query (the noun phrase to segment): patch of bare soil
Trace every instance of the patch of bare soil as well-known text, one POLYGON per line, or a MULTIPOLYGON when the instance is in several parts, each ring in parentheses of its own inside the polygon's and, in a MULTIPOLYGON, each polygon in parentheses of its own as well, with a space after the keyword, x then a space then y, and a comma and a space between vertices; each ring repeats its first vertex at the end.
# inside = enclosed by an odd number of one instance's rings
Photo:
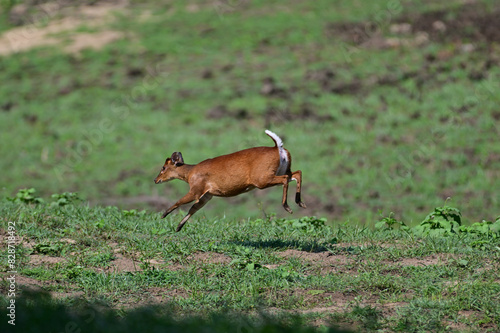
POLYGON ((310 290, 297 290, 293 293, 299 294, 304 297, 305 301, 309 303, 324 304, 330 304, 326 306, 318 305, 314 307, 308 309, 300 310, 301 313, 328 313, 343 312, 347 310, 354 300, 354 296, 346 295, 342 293, 338 292, 327 292, 315 294, 318 291, 310 290))
POLYGON ((474 2, 465 4, 456 11, 444 10, 440 10, 432 11, 420 14, 409 13, 404 15, 397 19, 397 22, 410 24, 413 32, 426 32, 431 40, 442 42, 449 41, 455 41, 459 42, 466 41, 475 42, 479 41, 494 42, 500 42, 500 7, 497 3, 493 8, 488 8, 483 2, 474 2))
POLYGON ((305 309, 295 311, 303 314, 312 313, 339 313, 352 311, 355 305, 362 306, 371 306, 382 312, 384 317, 388 317, 394 315, 398 308, 404 307, 408 305, 408 302, 398 302, 386 303, 380 302, 380 298, 373 297, 369 294, 363 295, 338 292, 328 292, 320 290, 307 290, 297 289, 290 292, 290 296, 295 296, 301 298, 304 303, 313 305, 312 307, 305 309))
POLYGON ((368 48, 386 48, 404 46, 417 46, 427 43, 428 41, 445 42, 449 41, 463 43, 483 41, 490 42, 500 42, 500 22, 498 18, 500 14, 500 5, 495 5, 492 9, 481 2, 472 2, 455 9, 447 9, 424 12, 425 13, 409 12, 383 22, 348 22, 332 23, 327 26, 325 32, 329 37, 339 38, 345 42, 358 46, 364 46, 368 48), (389 27, 389 33, 399 37, 385 37, 381 28, 389 27))
POLYGON ((0 56, 29 50, 36 47, 47 46, 64 45, 63 50, 68 53, 77 53, 86 48, 99 49, 111 42, 124 37, 122 32, 106 29, 105 25, 113 21, 113 12, 125 9, 129 1, 123 0, 117 1, 99 1, 76 6, 71 2, 57 1, 36 5, 19 4, 10 11, 10 22, 21 26, 6 31, 0 37, 0 56), (101 30, 94 33, 76 31, 81 27, 101 30))
POLYGON ((166 269, 174 271, 181 270, 185 270, 188 265, 193 263, 200 264, 228 265, 232 260, 232 258, 223 254, 214 252, 197 252, 190 255, 184 259, 180 262, 173 262, 169 264, 171 265, 166 266, 166 269))
POLYGON ((220 253, 212 252, 197 252, 189 256, 187 260, 206 264, 228 264, 232 261, 231 257, 225 255, 220 253))
MULTIPOLYGON (((58 281, 42 281, 31 278, 26 276, 20 275, 16 275, 16 284, 18 288, 18 291, 23 292, 23 290, 44 291, 49 287, 59 286, 62 284, 66 286, 68 285, 67 283, 58 281)), ((67 292, 62 292, 50 291, 51 296, 55 298, 67 298, 65 297, 73 298, 82 296, 83 292, 79 291, 67 292)), ((10 274, 0 273, 0 277, 2 280, 10 276, 8 275, 10 274)), ((0 291, 4 294, 6 294, 6 290, 3 290, 3 288, 0 284, 0 291)))
POLYGON ((128 258, 119 253, 115 253, 115 258, 111 261, 109 265, 105 270, 107 272, 133 272, 140 271, 144 270, 140 267, 141 263, 141 262, 135 260, 130 258, 128 258))
POLYGON ((442 265, 445 263, 444 258, 434 255, 432 256, 420 258, 403 258, 399 260, 395 261, 386 261, 385 263, 389 265, 396 266, 406 267, 409 266, 418 267, 422 267, 434 265, 442 265))
POLYGON ((181 262, 172 263, 165 268, 173 271, 181 270, 185 270, 187 266, 186 263, 210 264, 221 265, 228 265, 232 260, 232 258, 223 254, 215 252, 197 252, 190 255, 181 262))
MULTIPOLYGON (((52 284, 47 282, 37 280, 32 278, 20 275, 16 275, 16 284, 20 286, 25 286, 39 288, 45 286, 52 284)), ((5 273, 0 274, 2 280, 9 277, 10 275, 5 273)), ((1 285, 0 289, 2 289, 1 285)))
POLYGON ((343 254, 333 254, 329 252, 308 252, 291 249, 285 251, 278 254, 278 256, 288 259, 293 257, 301 259, 306 262, 312 266, 320 269, 320 273, 324 274, 341 270, 343 271, 347 270, 345 266, 349 264, 352 260, 347 255, 343 254))
POLYGON ((46 256, 44 255, 33 254, 29 256, 30 260, 30 264, 37 265, 35 266, 46 265, 52 265, 66 261, 64 260, 66 259, 59 257, 46 256))
POLYGON ((157 287, 153 287, 146 290, 147 298, 146 296, 145 302, 151 304, 158 304, 171 302, 173 300, 181 298, 188 298, 189 294, 187 291, 179 289, 172 289, 157 287))
MULTIPOLYGON (((472 2, 455 9, 440 10, 421 13, 405 13, 386 22, 345 22, 327 24, 325 34, 336 42, 341 41, 340 51, 355 54, 356 48, 377 49, 408 47, 419 47, 431 41, 439 43, 447 43, 453 46, 436 54, 430 54, 426 56, 426 66, 420 69, 398 73, 393 73, 383 76, 376 76, 365 78, 354 78, 346 82, 338 79, 334 70, 328 68, 313 71, 306 74, 305 79, 317 82, 324 91, 339 94, 364 94, 375 86, 395 86, 400 87, 401 82, 410 78, 416 80, 419 88, 425 84, 432 84, 438 74, 451 70, 451 68, 439 65, 439 61, 445 61, 459 53, 471 53, 481 46, 481 42, 490 44, 500 42, 500 5, 496 5, 491 8, 479 2, 472 2)), ((468 76, 472 80, 480 80, 486 78, 491 67, 500 65, 500 60, 494 48, 489 47, 485 52, 485 61, 482 68, 470 68, 466 63, 458 65, 470 72, 468 76)), ((419 94, 409 93, 409 98, 419 98, 419 94)))
MULTIPOLYGON (((316 253, 301 251, 293 249, 289 249, 277 255, 286 259, 292 258, 297 258, 302 260, 313 270, 315 274, 319 274, 324 275, 332 273, 356 274, 357 272, 356 266, 359 264, 359 258, 356 256, 348 254, 334 254, 330 252, 316 252, 316 253)), ((442 255, 434 255, 418 258, 401 258, 395 261, 383 260, 382 263, 388 266, 395 267, 405 267, 409 266, 418 267, 422 267, 436 265, 444 265, 449 261, 450 257, 444 254, 442 255)), ((356 245, 351 244, 345 248, 356 245)))

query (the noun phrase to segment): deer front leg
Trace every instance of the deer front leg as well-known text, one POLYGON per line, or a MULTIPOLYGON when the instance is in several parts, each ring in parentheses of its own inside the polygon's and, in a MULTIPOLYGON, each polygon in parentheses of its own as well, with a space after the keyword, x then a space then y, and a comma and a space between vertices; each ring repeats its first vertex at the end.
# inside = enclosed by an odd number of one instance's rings
POLYGON ((187 193, 187 194, 178 201, 172 206, 166 210, 162 216, 162 218, 164 218, 169 214, 180 206, 196 200, 196 197, 194 193, 190 192, 187 193))
POLYGON ((200 209, 212 198, 212 194, 205 193, 205 194, 201 196, 197 202, 191 207, 188 213, 181 221, 178 226, 175 232, 179 232, 190 217, 194 214, 200 209))

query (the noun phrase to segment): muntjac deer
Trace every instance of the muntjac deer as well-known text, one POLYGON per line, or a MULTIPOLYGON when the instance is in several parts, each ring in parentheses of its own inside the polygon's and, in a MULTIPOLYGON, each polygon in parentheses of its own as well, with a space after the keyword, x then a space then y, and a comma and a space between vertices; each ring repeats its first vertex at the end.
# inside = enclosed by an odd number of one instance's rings
POLYGON ((262 189, 282 184, 283 190, 282 205, 287 212, 292 213, 287 201, 288 183, 292 180, 296 180, 297 186, 295 201, 302 209, 307 207, 301 200, 301 193, 302 171, 291 172, 291 155, 283 146, 282 140, 273 132, 266 129, 265 133, 275 141, 275 147, 256 147, 247 149, 205 160, 195 165, 185 164, 181 152, 175 152, 166 160, 160 172, 153 182, 157 184, 175 179, 179 179, 188 183, 190 187, 189 192, 172 206, 166 210, 162 216, 163 218, 182 205, 195 201, 188 213, 181 221, 175 231, 180 231, 189 218, 205 205, 213 196, 229 197, 238 195, 256 188, 262 189))

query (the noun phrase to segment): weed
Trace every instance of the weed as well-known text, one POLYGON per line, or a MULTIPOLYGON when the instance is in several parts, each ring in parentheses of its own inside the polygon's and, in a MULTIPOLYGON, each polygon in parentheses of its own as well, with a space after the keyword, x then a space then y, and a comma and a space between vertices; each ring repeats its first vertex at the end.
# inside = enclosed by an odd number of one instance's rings
POLYGON ((435 208, 433 212, 426 216, 426 218, 421 222, 419 226, 415 227, 415 231, 420 234, 441 235, 445 235, 454 233, 458 232, 462 222, 462 218, 461 213, 458 209, 444 205, 443 207, 439 207, 435 208))
POLYGON ((496 222, 487 221, 483 220, 482 222, 476 222, 469 226, 461 226, 459 230, 464 233, 485 235, 489 237, 494 238, 500 237, 500 219, 497 219, 496 222))
POLYGON ((356 305, 353 309, 350 314, 353 317, 357 320, 361 321, 363 327, 370 330, 374 330, 378 329, 382 326, 379 322, 380 315, 380 311, 375 308, 371 306, 362 306, 356 305))
POLYGON ((33 249, 35 253, 45 254, 47 255, 54 256, 58 256, 62 254, 65 248, 65 245, 61 243, 57 243, 46 242, 42 243, 38 243, 34 245, 33 249))
POLYGON ((144 217, 146 213, 146 211, 145 210, 139 211, 135 209, 130 209, 132 210, 124 210, 122 211, 122 215, 126 217, 129 216, 135 216, 144 217))
POLYGON ((30 203, 37 204, 45 202, 42 198, 35 196, 36 191, 33 187, 28 189, 23 189, 19 190, 15 197, 8 197, 7 199, 13 202, 21 202, 27 204, 32 204, 30 203))
POLYGON ((62 207, 73 204, 77 202, 82 200, 77 193, 67 192, 65 192, 61 194, 53 194, 52 193, 51 198, 55 200, 55 201, 50 204, 53 207, 62 207))
POLYGON ((383 217, 381 220, 376 223, 375 224, 375 228, 378 229, 393 229, 397 226, 398 226, 403 230, 407 230, 409 229, 404 222, 397 220, 393 217, 394 213, 391 212, 388 217, 383 217))

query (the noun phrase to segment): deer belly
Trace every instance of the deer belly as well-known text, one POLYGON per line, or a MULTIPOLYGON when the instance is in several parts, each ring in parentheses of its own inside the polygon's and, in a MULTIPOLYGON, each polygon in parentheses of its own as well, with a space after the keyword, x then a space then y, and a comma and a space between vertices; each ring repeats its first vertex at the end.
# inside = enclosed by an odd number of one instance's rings
POLYGON ((230 197, 238 195, 243 193, 248 192, 256 188, 255 186, 251 185, 244 185, 246 186, 241 186, 233 187, 222 189, 214 189, 210 191, 210 193, 216 196, 225 197, 230 197))

